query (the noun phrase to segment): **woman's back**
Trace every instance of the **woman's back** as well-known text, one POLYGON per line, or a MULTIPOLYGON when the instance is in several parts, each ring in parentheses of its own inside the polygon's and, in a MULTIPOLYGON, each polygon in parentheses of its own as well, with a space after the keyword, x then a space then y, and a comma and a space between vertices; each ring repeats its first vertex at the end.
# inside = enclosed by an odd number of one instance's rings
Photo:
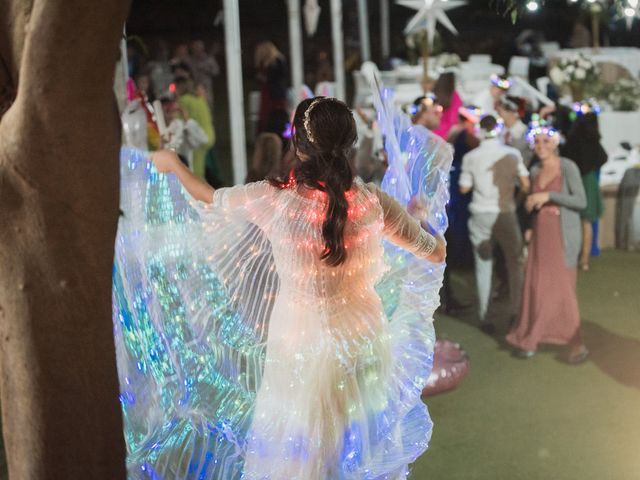
POLYGON ((322 235, 322 228, 327 208, 327 197, 323 192, 303 188, 289 188, 278 191, 275 196, 275 208, 273 220, 267 232, 272 244, 274 260, 281 280, 281 289, 295 295, 308 296, 334 301, 358 293, 362 293, 362 288, 372 287, 382 270, 382 251, 381 234, 383 227, 382 211, 377 199, 361 182, 355 182, 353 187, 347 194, 349 209, 344 235, 345 248, 347 252, 345 262, 336 266, 330 266, 320 258, 325 247, 322 235))

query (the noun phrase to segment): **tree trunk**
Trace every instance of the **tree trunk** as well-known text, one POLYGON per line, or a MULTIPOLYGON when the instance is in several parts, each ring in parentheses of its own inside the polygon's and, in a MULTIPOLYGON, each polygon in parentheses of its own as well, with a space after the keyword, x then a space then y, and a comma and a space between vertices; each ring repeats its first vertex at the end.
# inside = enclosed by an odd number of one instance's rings
POLYGON ((11 479, 125 479, 125 455, 111 319, 111 279, 113 248, 118 216, 118 183, 120 127, 112 91, 114 67, 118 56, 118 45, 130 0, 0 0, 0 116, 0 181, 0 386, 3 432, 11 479))

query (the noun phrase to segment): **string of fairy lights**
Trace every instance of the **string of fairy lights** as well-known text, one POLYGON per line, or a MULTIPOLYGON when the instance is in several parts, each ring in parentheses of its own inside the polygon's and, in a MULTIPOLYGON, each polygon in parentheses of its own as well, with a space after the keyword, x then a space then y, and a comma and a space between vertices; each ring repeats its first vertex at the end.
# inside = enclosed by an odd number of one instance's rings
MULTIPOLYGON (((570 5, 574 5, 578 4, 593 14, 597 14, 609 10, 614 10, 616 18, 628 18, 626 19, 640 18, 639 0, 566 0, 570 5)), ((528 0, 523 4, 527 12, 537 12, 543 4, 544 0, 528 0)))

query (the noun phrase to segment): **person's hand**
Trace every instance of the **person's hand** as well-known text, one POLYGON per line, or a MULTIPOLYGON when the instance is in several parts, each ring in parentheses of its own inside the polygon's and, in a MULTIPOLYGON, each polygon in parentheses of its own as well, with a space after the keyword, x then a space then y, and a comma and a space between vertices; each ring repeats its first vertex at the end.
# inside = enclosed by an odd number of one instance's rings
POLYGON ((368 125, 370 124, 371 120, 364 110, 360 107, 359 106, 356 110, 357 113, 363 122, 368 125))
POLYGON ((534 193, 528 196, 525 203, 525 207, 529 213, 535 210, 539 210, 548 202, 550 197, 548 192, 541 192, 537 193, 534 193))
POLYGON ((175 167, 180 161, 176 153, 172 151, 168 150, 159 150, 152 153, 150 157, 156 168, 160 173, 167 173, 175 171, 175 167))
POLYGON ((531 231, 533 230, 529 228, 525 230, 524 235, 524 240, 526 244, 529 244, 532 238, 533 231, 531 231))
POLYGON ((413 217, 421 222, 425 221, 428 215, 428 211, 427 206, 422 199, 417 196, 412 197, 410 201, 407 206, 407 212, 413 217))
POLYGON ((545 118, 552 113, 556 112, 556 106, 557 105, 554 104, 550 105, 546 105, 540 109, 539 114, 541 118, 545 118))
POLYGON ((178 111, 179 117, 183 119, 185 122, 188 121, 190 117, 189 116, 188 111, 181 106, 178 106, 178 111))

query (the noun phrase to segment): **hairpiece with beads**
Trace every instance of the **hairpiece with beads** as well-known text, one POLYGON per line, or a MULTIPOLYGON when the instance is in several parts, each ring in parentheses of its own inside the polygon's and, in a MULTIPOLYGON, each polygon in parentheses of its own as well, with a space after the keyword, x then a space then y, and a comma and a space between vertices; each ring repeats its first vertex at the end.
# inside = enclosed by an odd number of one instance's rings
POLYGON ((309 106, 305 111, 304 116, 303 123, 307 138, 308 138, 311 144, 315 143, 315 139, 312 133, 310 116, 312 109, 324 98, 322 97, 315 99, 309 106))

